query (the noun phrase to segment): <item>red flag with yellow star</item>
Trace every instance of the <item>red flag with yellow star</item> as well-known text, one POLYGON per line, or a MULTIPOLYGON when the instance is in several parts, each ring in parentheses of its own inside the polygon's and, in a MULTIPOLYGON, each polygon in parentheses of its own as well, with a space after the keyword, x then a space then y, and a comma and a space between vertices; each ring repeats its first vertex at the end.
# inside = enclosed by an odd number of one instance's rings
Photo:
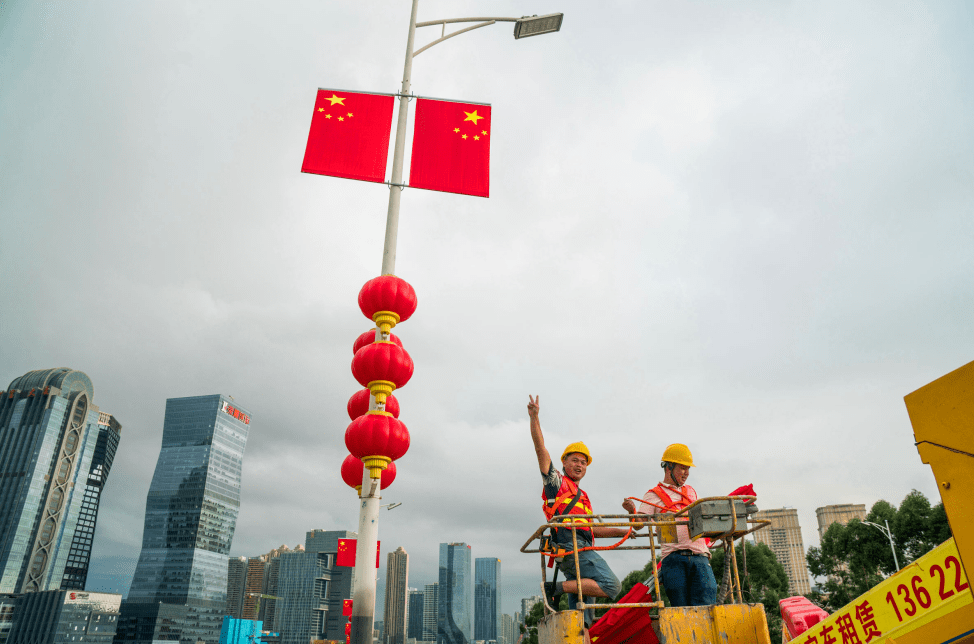
POLYGON ((386 171, 394 101, 393 95, 359 93, 320 89, 317 94, 306 150, 301 172, 383 183, 386 171))
POLYGON ((485 197, 489 197, 489 171, 491 124, 491 106, 486 104, 470 104, 438 100, 417 98, 416 104, 415 124, 409 180, 410 187, 449 192, 485 197))
MULTIPOLYGON (((338 540, 337 556, 335 562, 336 566, 354 567, 357 548, 357 539, 344 538, 338 540)), ((380 568, 380 557, 381 541, 377 541, 376 550, 376 568, 380 568)))

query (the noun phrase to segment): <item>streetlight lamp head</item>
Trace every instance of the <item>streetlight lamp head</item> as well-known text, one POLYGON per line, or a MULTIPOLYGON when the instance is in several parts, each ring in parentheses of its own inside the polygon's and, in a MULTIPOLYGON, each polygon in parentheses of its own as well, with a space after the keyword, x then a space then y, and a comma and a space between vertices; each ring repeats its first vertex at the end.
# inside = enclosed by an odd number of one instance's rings
POLYGON ((523 17, 515 22, 514 35, 515 39, 539 35, 556 32, 560 30, 563 19, 563 13, 557 13, 538 16, 523 17))

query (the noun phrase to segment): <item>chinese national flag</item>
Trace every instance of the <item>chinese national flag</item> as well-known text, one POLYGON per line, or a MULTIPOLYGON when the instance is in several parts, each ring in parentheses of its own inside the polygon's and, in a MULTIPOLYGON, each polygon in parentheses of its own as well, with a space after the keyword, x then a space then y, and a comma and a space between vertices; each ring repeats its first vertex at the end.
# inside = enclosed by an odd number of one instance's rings
POLYGON ((383 183, 385 177, 394 102, 394 97, 390 95, 356 93, 331 90, 318 90, 306 149, 301 172, 383 183))
POLYGON ((446 101, 417 98, 409 183, 411 187, 485 197, 489 197, 489 172, 491 121, 491 106, 482 104, 468 104, 446 101))
POLYGON ((343 604, 342 615, 347 617, 352 615, 353 599, 344 599, 343 604))
MULTIPOLYGON (((357 547, 357 539, 339 539, 338 544, 338 550, 335 563, 336 566, 354 567, 357 547)), ((379 568, 380 560, 380 553, 381 541, 377 541, 376 556, 376 568, 379 568)))

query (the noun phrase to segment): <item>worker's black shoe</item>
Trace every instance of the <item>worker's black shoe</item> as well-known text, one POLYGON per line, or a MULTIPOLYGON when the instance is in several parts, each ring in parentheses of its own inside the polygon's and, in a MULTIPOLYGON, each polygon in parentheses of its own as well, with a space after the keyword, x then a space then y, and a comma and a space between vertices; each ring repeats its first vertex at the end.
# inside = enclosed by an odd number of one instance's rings
POLYGON ((553 608, 557 609, 558 597, 561 594, 557 589, 555 582, 544 582, 544 592, 549 605, 553 608))

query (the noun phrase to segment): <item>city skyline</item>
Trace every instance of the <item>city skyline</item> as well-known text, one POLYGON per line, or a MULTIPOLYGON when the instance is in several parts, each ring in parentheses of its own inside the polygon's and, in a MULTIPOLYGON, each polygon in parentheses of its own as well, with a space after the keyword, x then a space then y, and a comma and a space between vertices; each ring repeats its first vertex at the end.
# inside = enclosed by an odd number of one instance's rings
MULTIPOLYGON (((599 513, 618 512, 623 497, 640 497, 661 478, 656 460, 669 442, 687 442, 697 463, 688 482, 703 496, 754 483, 760 508, 796 507, 805 546, 818 544, 815 509, 835 502, 898 503, 914 488, 935 501, 939 484, 918 457, 902 396, 974 359, 971 193, 972 16, 967 3, 628 3, 614 21, 600 4, 497 0, 489 6, 501 16, 565 11, 561 32, 514 41, 509 22, 467 32, 417 56, 412 81, 416 95, 492 104, 490 198, 486 199, 403 188, 396 272, 414 286, 420 303, 403 339, 417 368, 399 397, 413 441, 382 504, 380 540, 409 551, 413 586, 438 581, 438 556, 429 535, 503 559, 503 610, 540 591, 536 557, 518 551, 542 521, 538 464, 528 434, 526 396, 540 394, 545 440, 555 456, 570 442, 584 440, 595 457, 582 485, 599 513), (637 427, 621 392, 639 392, 637 427), (623 348, 617 338, 626 323, 638 329, 623 348)), ((96 385, 96 404, 122 422, 121 441, 102 495, 86 582, 92 590, 127 594, 141 548, 145 503, 162 437, 165 399, 220 391, 246 403, 262 426, 249 437, 231 558, 297 544, 306 529, 357 529, 358 498, 340 479, 348 396, 359 387, 349 372, 352 339, 373 326, 357 309, 358 288, 379 273, 390 186, 300 173, 317 88, 394 94, 400 86, 409 4, 295 2, 275 9, 244 3, 64 3, 57 6, 13 0, 0 4, 0 215, 0 361, 3 384, 34 369, 66 365, 86 373, 96 385)), ((483 1, 421 0, 418 20, 482 15, 483 1)), ((619 579, 646 563, 631 553, 609 553, 605 559, 619 579)), ((419 47, 438 37, 431 26, 416 32, 419 47)))

